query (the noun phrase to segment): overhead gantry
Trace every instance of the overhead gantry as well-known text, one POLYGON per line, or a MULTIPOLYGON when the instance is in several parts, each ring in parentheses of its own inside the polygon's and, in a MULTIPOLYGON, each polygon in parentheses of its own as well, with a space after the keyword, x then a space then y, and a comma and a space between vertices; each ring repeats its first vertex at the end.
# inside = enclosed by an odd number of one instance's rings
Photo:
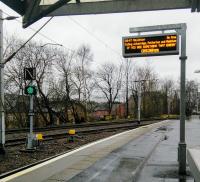
POLYGON ((18 13, 23 17, 23 27, 25 28, 43 17, 48 16, 59 16, 74 15, 97 14, 118 13, 127 12, 150 11, 162 10, 183 9, 191 9, 191 12, 200 12, 200 0, 13 0, 15 1, 7 0, 0 0, 1 1, 8 6, 18 13))

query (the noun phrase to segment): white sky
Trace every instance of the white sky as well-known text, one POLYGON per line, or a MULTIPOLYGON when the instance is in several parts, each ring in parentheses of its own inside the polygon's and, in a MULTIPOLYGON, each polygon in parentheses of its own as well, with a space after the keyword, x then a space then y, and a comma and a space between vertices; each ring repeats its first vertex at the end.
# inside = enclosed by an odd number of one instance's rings
MULTIPOLYGON (((200 74, 195 74, 194 71, 200 68, 200 62, 199 58, 200 50, 200 14, 196 13, 191 13, 190 9, 186 10, 177 10, 163 11, 128 13, 111 14, 101 15, 91 15, 56 17, 51 20, 41 32, 41 33, 49 38, 47 39, 40 35, 38 35, 33 39, 36 41, 43 41, 44 43, 59 43, 70 49, 77 49, 82 44, 89 44, 94 54, 95 65, 99 65, 100 63, 109 61, 119 63, 122 55, 122 37, 131 35, 128 28, 133 27, 155 25, 164 24, 187 23, 187 54, 188 58, 187 63, 187 79, 197 79, 200 83, 200 74)), ((144 65, 147 61, 152 65, 157 73, 162 77, 171 77, 177 80, 180 74, 180 65, 179 56, 164 56, 160 57, 136 58, 132 60, 139 65, 144 65)), ((48 20, 48 18, 43 18, 43 19, 30 26, 29 28, 23 29, 22 24, 14 20, 12 21, 4 21, 4 36, 14 34, 23 39, 26 40, 35 32, 31 28, 36 30, 48 20)), ((2 3, 0 3, 0 7, 2 10, 10 15, 16 15, 16 13, 2 3)))

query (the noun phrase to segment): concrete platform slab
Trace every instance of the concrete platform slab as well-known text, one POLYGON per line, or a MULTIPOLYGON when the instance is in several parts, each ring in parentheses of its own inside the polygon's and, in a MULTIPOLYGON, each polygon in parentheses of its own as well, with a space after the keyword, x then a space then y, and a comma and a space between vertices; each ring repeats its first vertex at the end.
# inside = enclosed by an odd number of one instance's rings
POLYGON ((145 160, 157 144, 163 140, 164 136, 164 132, 160 132, 159 130, 154 130, 150 132, 149 132, 119 148, 115 150, 114 150, 108 155, 104 158, 97 162, 93 165, 79 174, 75 176, 71 179, 68 181, 73 182, 78 182, 85 181, 89 182, 91 181, 98 182, 102 182, 107 181, 105 182, 127 181, 133 181, 137 174, 138 169, 140 168, 145 160))
MULTIPOLYGON (((167 140, 162 141, 154 151, 142 170, 141 169, 140 176, 137 182, 158 182, 162 181, 169 182, 194 182, 194 180, 190 171, 189 167, 187 167, 187 175, 185 176, 180 176, 178 173, 178 167, 177 154, 179 138, 179 121, 175 121, 171 126, 173 129, 166 133, 168 137, 167 136, 167 140)), ((188 148, 189 148, 193 146, 200 146, 200 140, 198 140, 200 137, 200 122, 199 118, 192 118, 192 119, 186 122, 186 141, 188 148)))
POLYGON ((80 173, 81 170, 73 169, 71 169, 67 168, 67 169, 59 173, 58 174, 51 177, 47 180, 44 181, 47 182, 52 181, 50 182, 55 181, 66 181, 68 180, 77 174, 80 173))

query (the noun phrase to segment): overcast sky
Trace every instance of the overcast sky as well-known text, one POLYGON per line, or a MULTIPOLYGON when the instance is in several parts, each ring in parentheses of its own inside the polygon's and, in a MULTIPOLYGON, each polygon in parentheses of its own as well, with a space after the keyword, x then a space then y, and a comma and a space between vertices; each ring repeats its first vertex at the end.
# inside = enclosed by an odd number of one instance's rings
MULTIPOLYGON (((122 37, 131 35, 128 28, 133 27, 155 25, 164 24, 187 23, 187 79, 197 79, 200 83, 200 74, 195 74, 194 71, 200 68, 200 14, 196 13, 192 13, 189 9, 186 10, 177 10, 163 11, 128 13, 111 14, 101 15, 91 15, 55 17, 51 20, 41 32, 46 38, 44 36, 38 35, 33 39, 36 41, 42 41, 45 43, 57 43, 62 44, 67 48, 72 49, 76 49, 82 44, 88 44, 91 48, 94 55, 95 65, 98 65, 103 62, 114 62, 119 63, 122 55, 122 37)), ((158 56, 160 57, 133 58, 132 61, 139 65, 143 65, 147 62, 150 63, 157 73, 162 77, 171 77, 177 80, 180 76, 180 65, 179 56, 158 56)), ((24 30, 21 23, 14 20, 12 21, 4 21, 4 36, 15 34, 20 38, 27 39, 41 26, 48 20, 48 18, 44 18, 24 30)), ((2 3, 0 3, 0 8, 6 13, 10 15, 16 15, 16 13, 2 3)))

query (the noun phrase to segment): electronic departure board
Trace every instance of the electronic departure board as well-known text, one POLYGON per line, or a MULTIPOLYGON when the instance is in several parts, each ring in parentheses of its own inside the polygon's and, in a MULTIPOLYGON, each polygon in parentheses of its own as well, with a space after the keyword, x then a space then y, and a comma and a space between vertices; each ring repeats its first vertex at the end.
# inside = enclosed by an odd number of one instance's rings
POLYGON ((123 37, 122 43, 123 49, 123 55, 125 58, 128 57, 136 57, 151 56, 170 55, 174 55, 179 54, 179 38, 178 34, 156 34, 151 35, 147 35, 135 36, 123 37))

